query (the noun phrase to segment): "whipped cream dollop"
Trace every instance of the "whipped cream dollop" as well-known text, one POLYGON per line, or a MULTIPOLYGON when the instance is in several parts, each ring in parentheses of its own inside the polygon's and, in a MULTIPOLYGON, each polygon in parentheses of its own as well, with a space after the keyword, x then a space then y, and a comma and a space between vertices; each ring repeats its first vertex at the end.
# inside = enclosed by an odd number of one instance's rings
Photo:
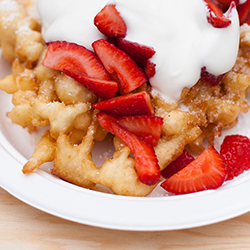
POLYGON ((225 28, 214 28, 207 20, 208 9, 206 3, 202 0, 117 0, 112 2, 105 0, 38 0, 38 10, 40 14, 43 26, 42 34, 46 42, 59 40, 76 43, 84 46, 92 50, 91 44, 96 40, 104 37, 97 29, 94 25, 93 20, 95 16, 106 4, 115 3, 117 8, 127 25, 127 34, 125 39, 135 42, 153 47, 157 53, 150 60, 156 64, 156 75, 149 80, 154 92, 158 94, 168 102, 174 102, 178 100, 184 87, 190 88, 199 80, 200 76, 201 68, 206 67, 206 70, 212 74, 219 75, 229 71, 233 66, 236 60, 239 43, 239 26, 238 13, 234 7, 230 16, 231 24, 225 28))

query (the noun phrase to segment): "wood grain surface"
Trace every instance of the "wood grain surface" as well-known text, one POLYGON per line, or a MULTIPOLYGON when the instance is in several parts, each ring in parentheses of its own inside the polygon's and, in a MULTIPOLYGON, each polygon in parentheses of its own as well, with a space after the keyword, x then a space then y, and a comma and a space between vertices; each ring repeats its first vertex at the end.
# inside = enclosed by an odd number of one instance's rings
POLYGON ((171 249, 178 250, 195 249, 200 250, 250 249, 250 213, 245 214, 236 218, 223 222, 207 226, 185 230, 156 232, 132 232, 120 231, 98 228, 79 224, 62 219, 48 214, 38 210, 26 204, 12 196, 4 190, 0 188, 0 249, 7 250, 30 250, 53 250, 62 249, 79 250, 77 249, 92 250, 96 249, 105 250, 110 250, 117 249, 122 250, 126 249, 133 250, 156 250, 171 249))

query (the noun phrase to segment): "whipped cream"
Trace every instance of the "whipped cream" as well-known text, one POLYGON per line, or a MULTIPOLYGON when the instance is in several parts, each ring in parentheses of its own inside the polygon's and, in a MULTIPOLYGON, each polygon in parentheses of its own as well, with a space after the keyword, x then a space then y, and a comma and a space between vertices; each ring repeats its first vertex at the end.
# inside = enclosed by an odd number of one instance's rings
MULTIPOLYGON (((228 71, 232 68, 236 60, 239 43, 239 23, 237 11, 234 8, 231 14, 231 24, 225 28, 214 28, 207 20, 207 14, 208 10, 206 4, 203 0, 136 0, 136 2, 131 0, 117 0, 112 2, 115 3, 117 8, 127 25, 127 35, 125 39, 153 47, 157 53, 151 59, 156 65, 156 75, 149 80, 154 92, 158 94, 168 102, 174 102, 178 100, 184 87, 190 88, 199 80, 201 68, 206 67, 207 71, 215 75, 219 75, 228 71)), ((97 29, 94 25, 93 20, 96 14, 107 4, 111 2, 106 0, 96 0, 92 1, 84 0, 38 0, 38 8, 41 18, 43 26, 42 34, 46 42, 61 40, 72 42, 85 46, 87 48, 92 49, 91 44, 96 40, 104 37, 97 29)))

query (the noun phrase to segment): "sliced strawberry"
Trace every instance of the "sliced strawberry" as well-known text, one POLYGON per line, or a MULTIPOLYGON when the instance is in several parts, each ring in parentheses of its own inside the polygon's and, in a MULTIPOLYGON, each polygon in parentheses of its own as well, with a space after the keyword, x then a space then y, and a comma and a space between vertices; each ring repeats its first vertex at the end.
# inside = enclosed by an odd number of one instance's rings
POLYGON ((83 46, 78 45, 73 43, 70 43, 57 41, 49 43, 48 49, 43 62, 43 66, 57 70, 63 71, 65 69, 69 71, 78 71, 83 73, 91 77, 94 77, 98 79, 110 80, 110 76, 98 58, 94 53, 83 46))
POLYGON ((94 19, 94 23, 98 30, 106 36, 111 37, 125 37, 126 35, 127 29, 126 24, 120 14, 117 10, 115 4, 108 4, 96 15, 94 19))
POLYGON ((239 4, 239 0, 213 0, 213 2, 219 6, 223 11, 224 12, 229 8, 232 1, 234 1, 237 6, 239 4))
POLYGON ((161 133, 163 122, 163 118, 157 116, 151 115, 139 115, 135 116, 125 116, 118 119, 117 121, 119 125, 136 135, 140 137, 147 143, 154 147, 156 146, 161 135, 161 133))
POLYGON ((183 153, 166 167, 165 169, 161 171, 162 176, 166 179, 170 178, 173 175, 191 163, 194 159, 194 157, 188 153, 188 151, 184 149, 183 153))
POLYGON ((245 23, 248 23, 246 24, 250 25, 250 0, 248 0, 243 4, 238 5, 237 9, 238 11, 240 22, 241 25, 245 23))
POLYGON ((134 157, 135 163, 135 167, 139 180, 143 183, 147 185, 152 185, 156 184, 160 177, 160 168, 158 164, 158 160, 154 150, 151 146, 146 143, 139 137, 128 131, 119 125, 115 117, 107 114, 103 112, 97 113, 97 118, 99 122, 102 127, 118 137, 125 145, 129 147, 134 157))
POLYGON ((220 152, 221 156, 224 160, 228 173, 227 179, 225 180, 230 180, 239 175, 245 171, 250 169, 250 140, 248 137, 240 135, 229 135, 231 136, 226 136, 221 146, 220 152))
POLYGON ((113 79, 119 82, 119 93, 124 94, 129 93, 142 85, 147 82, 147 78, 145 74, 131 58, 123 51, 114 46, 114 45, 103 39, 95 41, 92 45, 96 53, 102 62, 105 68, 111 75, 113 79))
POLYGON ((210 147, 207 149, 192 162, 187 166, 169 178, 164 181, 161 185, 164 189, 172 193, 177 194, 184 194, 196 192, 204 190, 213 189, 220 187, 223 183, 227 175, 227 173, 224 162, 217 151, 212 147, 210 147))
POLYGON ((109 80, 101 80, 96 78, 90 77, 87 76, 82 73, 74 71, 69 71, 65 69, 64 68, 64 73, 77 81, 81 83, 86 87, 94 92, 97 96, 107 99, 112 98, 115 94, 118 89, 118 85, 117 82, 109 80))
POLYGON ((146 91, 143 91, 138 93, 127 95, 117 97, 107 100, 96 103, 92 106, 95 108, 106 112, 112 114, 120 116, 144 115, 150 115, 154 114, 154 111, 150 96, 146 91))
POLYGON ((204 81, 209 83, 213 86, 217 85, 222 79, 224 75, 225 74, 222 74, 218 76, 216 76, 206 71, 206 67, 204 67, 201 69, 201 73, 200 78, 204 81))
POLYGON ((157 65, 149 60, 146 62, 145 68, 144 66, 144 71, 147 77, 150 78, 154 76, 156 72, 155 66, 157 65))
POLYGON ((236 8, 236 6, 235 2, 231 2, 230 5, 230 6, 226 13, 223 13, 221 8, 212 0, 203 0, 207 3, 208 11, 207 18, 208 22, 214 26, 216 28, 224 28, 231 24, 231 22, 230 18, 233 8, 236 8))
POLYGON ((128 54, 139 66, 143 68, 146 64, 147 60, 149 59, 156 53, 154 49, 151 47, 134 42, 129 41, 124 39, 118 39, 117 42, 117 47, 119 48, 128 54))

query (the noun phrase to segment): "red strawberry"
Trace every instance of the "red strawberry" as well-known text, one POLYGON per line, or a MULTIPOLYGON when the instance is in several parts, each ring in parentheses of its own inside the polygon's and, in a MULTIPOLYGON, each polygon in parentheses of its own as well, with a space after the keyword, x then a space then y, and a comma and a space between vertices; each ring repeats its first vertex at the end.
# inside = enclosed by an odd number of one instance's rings
POLYGON ((156 72, 155 66, 157 65, 149 60, 146 62, 145 68, 144 66, 144 71, 147 77, 150 78, 154 76, 156 72))
POLYGON ((210 147, 207 149, 193 161, 187 166, 169 178, 164 181, 161 185, 164 189, 175 194, 184 194, 196 192, 209 189, 216 189, 222 185, 227 175, 227 173, 224 162, 217 151, 212 147, 210 147))
POLYGON ((155 50, 151 47, 134 42, 129 41, 124 39, 118 39, 117 42, 117 47, 119 48, 128 54, 139 66, 143 68, 146 64, 147 60, 151 58, 155 53, 155 50))
POLYGON ((243 4, 242 4, 237 7, 240 21, 241 26, 244 23, 246 23, 250 25, 250 0, 248 0, 243 4))
POLYGON ((56 41, 49 44, 47 52, 43 62, 43 66, 57 70, 63 71, 65 69, 69 71, 78 71, 83 73, 91 77, 94 77, 98 79, 110 80, 110 76, 96 55, 91 51, 82 46, 72 43, 56 41))
POLYGON ((99 122, 102 127, 118 137, 125 145, 129 147, 134 157, 135 163, 135 167, 139 180, 143 183, 147 185, 152 185, 156 184, 160 177, 160 168, 158 164, 158 160, 154 150, 151 146, 146 143, 139 137, 128 131, 119 125, 115 117, 107 114, 103 112, 97 113, 97 118, 99 122))
POLYGON ((86 87, 94 92, 96 95, 106 99, 112 98, 115 94, 118 89, 118 85, 117 82, 109 80, 101 80, 96 78, 90 77, 87 76, 82 73, 74 71, 69 71, 65 69, 64 68, 64 73, 77 81, 81 83, 86 87))
POLYGON ((227 179, 225 180, 230 180, 242 173, 246 170, 250 170, 250 140, 248 137, 240 135, 229 135, 231 136, 226 136, 221 146, 220 153, 222 158, 224 159, 225 163, 228 173, 227 179))
POLYGON ((207 18, 208 22, 214 26, 216 28, 222 28, 226 27, 231 24, 231 20, 229 18, 231 15, 233 7, 234 8, 236 8, 236 6, 235 2, 231 2, 230 6, 226 13, 223 13, 221 8, 216 4, 215 4, 213 0, 203 0, 207 3, 208 11, 207 18))
POLYGON ((125 37, 127 29, 126 24, 120 14, 117 10, 115 4, 108 4, 95 16, 94 21, 95 26, 97 27, 100 32, 109 37, 125 37))
POLYGON ((201 70, 201 76, 200 74, 201 79, 209 83, 213 86, 217 85, 222 79, 224 75, 225 74, 222 74, 218 76, 216 76, 206 71, 206 67, 203 67, 201 70))
POLYGON ((102 62, 106 70, 110 73, 114 80, 119 81, 119 91, 122 95, 130 92, 134 90, 142 85, 147 82, 147 78, 145 74, 131 58, 123 51, 119 49, 112 44, 103 39, 95 41, 92 45, 96 53, 102 62))
POLYGON ((170 178, 173 175, 191 163, 194 159, 194 157, 188 153, 188 151, 184 149, 183 153, 172 162, 163 170, 161 172, 162 176, 166 179, 170 178))
POLYGON ((220 7, 223 11, 223 12, 227 10, 230 6, 231 2, 234 1, 236 4, 237 5, 239 4, 239 0, 212 0, 212 1, 220 7))
POLYGON ((136 135, 140 137, 147 143, 154 147, 156 146, 161 135, 161 131, 163 123, 163 118, 152 115, 146 115, 142 116, 138 115, 136 116, 125 116, 118 119, 117 121, 119 125, 136 135))
POLYGON ((141 115, 150 115, 154 114, 154 111, 152 103, 149 94, 145 91, 143 91, 138 93, 127 95, 117 97, 107 100, 96 103, 93 106, 94 108, 99 109, 108 113, 120 116, 141 115))

